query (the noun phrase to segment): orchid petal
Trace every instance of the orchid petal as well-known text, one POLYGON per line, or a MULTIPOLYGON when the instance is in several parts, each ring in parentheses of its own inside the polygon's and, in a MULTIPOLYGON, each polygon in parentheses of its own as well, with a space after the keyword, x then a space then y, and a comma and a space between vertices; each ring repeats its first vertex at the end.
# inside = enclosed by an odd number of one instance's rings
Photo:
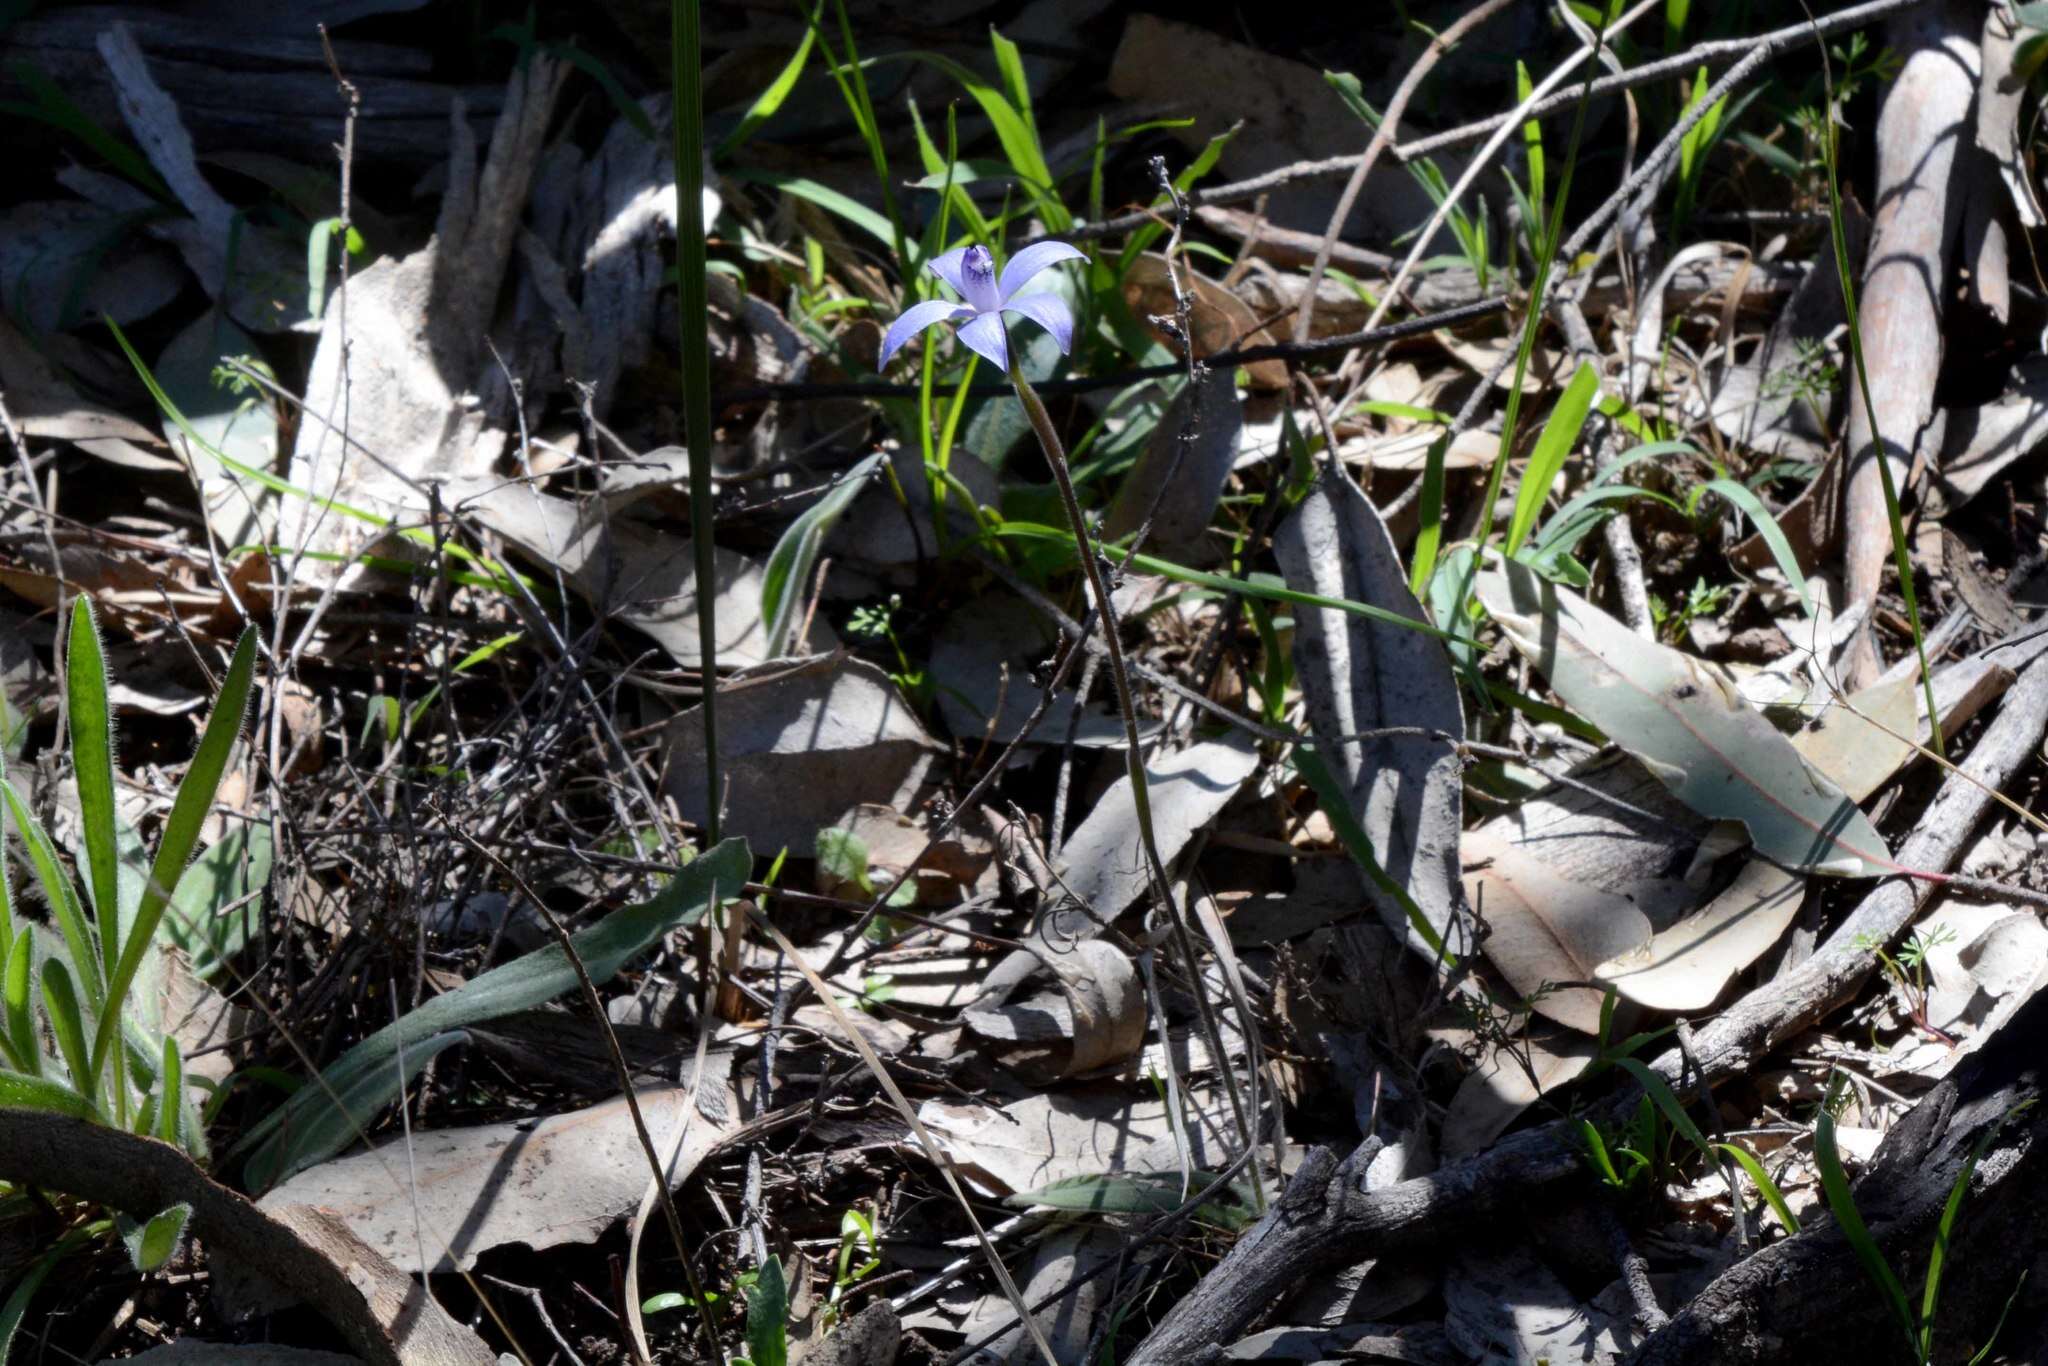
POLYGON ((1008 368, 1007 344, 1000 312, 991 312, 976 316, 960 327, 957 333, 959 340, 1000 369, 1007 372, 1008 368))
POLYGON ((1004 311, 1018 313, 1036 322, 1050 334, 1063 354, 1069 353, 1071 348, 1074 320, 1068 305, 1058 296, 1049 292, 1039 292, 1008 299, 1004 305, 1004 311))
POLYGON ((892 323, 885 334, 878 356, 877 370, 884 370, 897 352, 914 336, 932 326, 959 316, 972 316, 971 310, 960 308, 949 301, 931 300, 910 307, 892 323))
POLYGON ((1000 306, 1001 300, 993 257, 986 247, 974 246, 966 250, 959 267, 964 299, 978 313, 994 313, 1000 306))
POLYGON ((967 289, 962 277, 961 266, 968 248, 959 248, 933 257, 927 263, 929 269, 964 299, 967 295, 967 289))
POLYGON ((1000 282, 1000 298, 1006 303, 1031 279, 1048 267, 1062 261, 1085 258, 1086 253, 1065 242, 1043 241, 1026 247, 1012 256, 1003 269, 1000 282))

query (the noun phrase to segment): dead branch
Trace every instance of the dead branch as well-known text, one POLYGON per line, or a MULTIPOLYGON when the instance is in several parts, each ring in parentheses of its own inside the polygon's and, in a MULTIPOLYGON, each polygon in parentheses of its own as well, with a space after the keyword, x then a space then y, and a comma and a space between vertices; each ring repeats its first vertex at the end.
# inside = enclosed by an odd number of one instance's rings
POLYGON ((496 1358, 473 1333, 447 1316, 419 1285, 358 1239, 337 1219, 303 1205, 272 1214, 209 1178, 182 1152, 166 1143, 80 1120, 33 1111, 0 1109, 0 1179, 67 1192, 146 1219, 179 1202, 192 1206, 190 1229, 216 1256, 267 1279, 319 1311, 353 1350, 375 1366, 494 1366, 496 1358))
MULTIPOLYGON (((1941 1212, 1964 1164, 1990 1129, 1998 1132, 1980 1161, 1946 1251, 1953 1274, 1944 1278, 1936 1323, 1936 1344, 1981 1343, 1990 1337, 2017 1277, 2033 1263, 2042 1218, 2048 1215, 2048 1114, 2041 1107, 2040 1045, 2048 1026, 2048 997, 2036 996, 1889 1131, 1855 1190, 1858 1207, 1889 1262, 1908 1287, 1920 1283, 1941 1212), (2006 1122, 2023 1103, 2029 1111, 2006 1122)), ((1879 1359, 1895 1354, 1901 1325, 1879 1305, 1863 1266, 1833 1220, 1816 1217, 1798 1233, 1735 1265, 1704 1289, 1636 1354, 1633 1366, 1736 1366, 1764 1361, 1846 1359, 1862 1350, 1879 1359)))
MULTIPOLYGON (((1576 1128, 1554 1122, 1510 1136, 1490 1149, 1424 1176, 1366 1193, 1363 1165, 1320 1149, 1305 1163, 1278 1203, 1161 1323, 1129 1359, 1132 1366, 1158 1366, 1193 1361, 1211 1344, 1229 1341, 1304 1277, 1324 1268, 1440 1242, 1497 1208, 1529 1202, 1545 1188, 1585 1170, 1576 1128)), ((1922 879, 1895 879, 1874 888, 1812 958, 1793 971, 1749 994, 1696 1035, 1693 1051, 1701 1074, 1709 1084, 1744 1074, 1754 1063, 1848 997, 1874 970, 1877 959, 1866 943, 1888 943, 1906 927, 1937 888, 1922 879)), ((2048 660, 2028 666, 1961 770, 1950 775, 1897 857, 1903 865, 1924 870, 1945 869, 1958 857, 1997 789, 2031 756, 2048 724, 2048 660)), ((1683 1059, 1675 1048, 1658 1059, 1654 1067, 1668 1082, 1677 1083, 1683 1059)), ((1602 1116, 1619 1117, 1641 1094, 1632 1088, 1597 1108, 1602 1116)))
MULTIPOLYGON (((1846 604, 1850 611, 1874 603, 1892 543, 1880 458, 1889 464, 1893 488, 1903 490, 1912 460, 1941 449, 1943 418, 1933 399, 1944 346, 1942 327, 1949 260, 1955 251, 1966 195, 1955 174, 1970 162, 1956 153, 1974 137, 1971 105, 1977 89, 1982 12, 1953 0, 1897 20, 1892 46, 1906 55, 1903 69, 1886 93, 1878 122, 1877 178, 1872 240, 1862 284, 1859 326, 1869 389, 1853 388, 1848 443, 1849 461, 1844 510, 1846 604)), ((1868 683, 1882 667, 1867 618, 1845 659, 1845 680, 1852 689, 1868 683)))

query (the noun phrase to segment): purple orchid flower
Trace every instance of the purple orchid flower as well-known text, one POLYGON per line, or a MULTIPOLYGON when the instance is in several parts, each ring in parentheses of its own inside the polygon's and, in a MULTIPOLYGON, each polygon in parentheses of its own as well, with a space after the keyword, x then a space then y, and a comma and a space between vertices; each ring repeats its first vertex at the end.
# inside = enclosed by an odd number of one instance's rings
POLYGON ((1008 260, 998 281, 990 251, 978 245, 941 254, 929 262, 930 269, 962 296, 965 306, 933 299, 908 308, 888 329, 879 352, 878 369, 885 369, 895 354, 915 335, 941 322, 957 323, 959 340, 1003 371, 1009 364, 1002 313, 1013 312, 1039 323, 1053 337, 1063 354, 1070 350, 1075 320, 1063 299, 1048 293, 1018 295, 1024 285, 1046 268, 1061 261, 1086 258, 1084 252, 1066 243, 1046 240, 1024 248, 1008 260))

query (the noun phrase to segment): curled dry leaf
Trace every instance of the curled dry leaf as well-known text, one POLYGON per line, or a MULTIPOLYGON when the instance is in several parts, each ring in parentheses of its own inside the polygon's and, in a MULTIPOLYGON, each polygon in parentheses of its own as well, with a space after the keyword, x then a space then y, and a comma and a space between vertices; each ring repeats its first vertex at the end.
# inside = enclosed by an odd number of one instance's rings
MULTIPOLYGON (((1295 608, 1294 658, 1317 750, 1340 785, 1386 876, 1403 888, 1451 952, 1465 952, 1464 900, 1459 881, 1459 838, 1462 821, 1462 769, 1456 746, 1465 738, 1462 710, 1449 656, 1434 635, 1357 614, 1305 605, 1295 608), (1411 733, 1377 735, 1393 727, 1411 733)), ((1365 603, 1420 623, 1428 620, 1410 590, 1386 527, 1363 493, 1349 480, 1325 477, 1275 534, 1275 552, 1291 590, 1365 603)), ((1385 923, 1420 952, 1435 953, 1410 924, 1406 909, 1368 877, 1364 890, 1385 923)))
POLYGON ((1896 869, 1881 835, 1850 799, 1811 766, 1782 734, 1744 700, 1720 669, 1642 638, 1571 591, 1544 581, 1520 562, 1508 560, 1478 575, 1478 595, 1512 642, 1542 670, 1562 700, 1648 766, 1680 799, 1710 818, 1741 821, 1758 850, 1776 863, 1819 873, 1865 878, 1896 869))
MULTIPOLYGON (((907 809, 941 746, 929 736, 893 682, 873 664, 836 655, 797 668, 786 668, 722 695, 719 710, 719 760, 725 795, 725 823, 763 849, 785 846, 800 856, 810 856, 819 830, 837 826, 861 804, 876 802, 907 809)), ((698 708, 677 715, 669 726, 667 787, 685 821, 707 821, 703 724, 698 708)))
POLYGON ((962 1021, 984 1039, 1017 1045, 1024 1051, 1007 1054, 1004 1062, 1031 1081, 1043 1081, 1090 1072, 1131 1058, 1142 1044, 1148 1020, 1143 990, 1134 966, 1118 947, 1097 937, 1040 953, 1039 960, 1056 982, 1065 1010, 1050 1010, 1042 999, 962 1012, 962 1021))
MULTIPOLYGON (((1593 975, 1628 999, 1651 1008, 1676 1012, 1702 1009, 1716 1000, 1732 978, 1775 944, 1790 925, 1804 899, 1805 877, 1756 858, 1709 905, 1660 931, 1641 944, 1601 964, 1593 975)), ((1877 789, 1916 751, 1905 737, 1913 735, 1918 684, 1909 676, 1862 691, 1847 705, 1832 707, 1790 742, 1806 761, 1838 783, 1847 797, 1860 802, 1877 789)))
MULTIPOLYGON (((308 1205, 340 1220, 358 1239, 405 1272, 467 1270, 481 1252, 513 1242, 538 1250, 570 1242, 588 1242, 637 1207, 650 1170, 623 1096, 585 1109, 544 1119, 411 1134, 410 1149, 404 1139, 308 1168, 268 1193, 258 1204, 266 1213, 308 1205)), ((673 1153, 668 1179, 680 1183, 737 1123, 716 1124, 703 1117, 706 1109, 736 1117, 740 1111, 728 1093, 716 1103, 687 1109, 691 1087, 640 1089, 638 1100, 658 1153, 673 1153), (688 1129, 677 1146, 677 1126, 687 1120, 688 1129)))
MULTIPOLYGON (((1263 327, 1251 307, 1225 287, 1202 276, 1181 262, 1174 269, 1190 299, 1194 355, 1198 360, 1226 350, 1273 344, 1277 339, 1263 327)), ((1180 352, 1182 346, 1149 320, 1156 316, 1172 320, 1176 314, 1176 302, 1166 256, 1149 251, 1140 256, 1127 273, 1123 288, 1126 302, 1141 321, 1146 321, 1161 342, 1180 352)), ((1288 385, 1285 362, 1270 359, 1253 362, 1244 367, 1252 387, 1265 390, 1283 389, 1288 385)))

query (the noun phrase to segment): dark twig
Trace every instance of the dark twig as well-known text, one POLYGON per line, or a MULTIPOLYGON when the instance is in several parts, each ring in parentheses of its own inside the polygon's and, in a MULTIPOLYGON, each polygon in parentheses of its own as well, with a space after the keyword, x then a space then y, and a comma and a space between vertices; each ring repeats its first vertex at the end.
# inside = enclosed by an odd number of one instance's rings
POLYGON ((1341 194, 1313 260, 1294 324, 1293 340, 1298 343, 1308 341, 1318 292, 1336 242, 1371 171, 1399 129, 1401 120, 1416 89, 1441 58, 1469 32, 1507 8, 1512 0, 1484 0, 1434 37, 1408 71, 1387 106, 1379 124, 1341 194))
MULTIPOLYGON (((1412 337, 1503 312, 1511 301, 1504 294, 1367 330, 1300 343, 1282 342, 1219 351, 1201 359, 1204 366, 1240 365, 1267 359, 1304 360, 1412 337)), ((901 398, 917 396, 921 391, 917 384, 791 382, 726 389, 714 395, 718 406, 772 400, 789 401, 859 398, 901 398)), ((1184 362, 1121 370, 1103 375, 1050 380, 1033 385, 1042 394, 1073 394, 1120 387, 1142 380, 1184 374, 1184 362)), ((995 397, 1012 393, 1007 381, 969 385, 970 397, 995 397)))
POLYGON ((693 1301, 698 1310, 699 1327, 715 1361, 720 1353, 708 1300, 699 1280, 663 1162, 653 1142, 632 1081, 632 1074, 603 1002, 565 927, 537 891, 496 853, 458 828, 453 833, 515 885, 526 902, 540 912, 576 975, 586 1004, 605 1042, 624 1095, 639 1143, 648 1163, 693 1301))
MULTIPOLYGON (((1750 57, 1761 51, 1765 60, 1825 36, 1856 28, 1920 4, 1925 0, 1871 0, 1810 22, 1755 36, 1703 42, 1686 51, 1595 80, 1586 93, 1590 97, 1598 97, 1676 76, 1690 77, 1697 68, 1750 57)), ((1444 149, 1478 142, 1507 122, 1507 116, 1495 116, 1396 146, 1392 155, 1405 163, 1444 149)), ((1558 93, 1539 102, 1523 119, 1542 118, 1569 106, 1579 95, 1577 91, 1558 93)))

